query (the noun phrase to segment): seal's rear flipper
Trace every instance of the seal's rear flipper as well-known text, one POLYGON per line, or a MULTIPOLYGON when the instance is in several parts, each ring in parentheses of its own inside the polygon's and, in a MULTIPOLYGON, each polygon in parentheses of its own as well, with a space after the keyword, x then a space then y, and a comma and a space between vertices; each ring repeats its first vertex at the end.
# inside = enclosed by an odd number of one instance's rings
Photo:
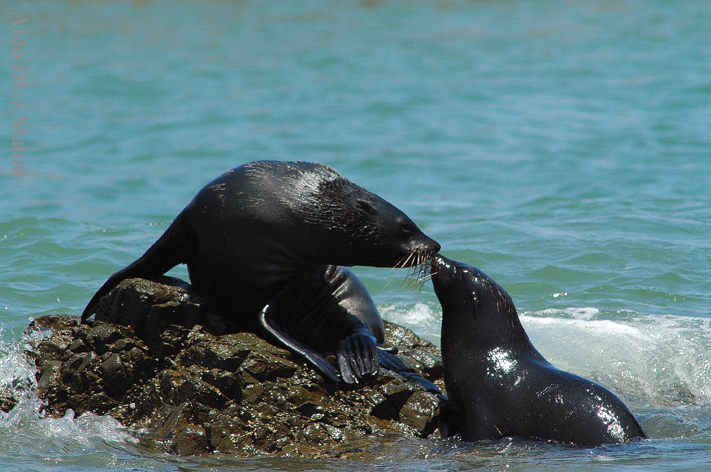
POLYGON ((162 275, 176 265, 187 262, 185 255, 185 249, 190 244, 187 235, 188 231, 184 227, 184 210, 173 222, 160 238, 138 259, 123 269, 113 274, 93 296, 85 308, 81 316, 82 323, 87 323, 100 299, 107 294, 122 281, 129 278, 144 278, 149 279, 162 275))
POLYGON ((327 378, 337 383, 341 383, 341 379, 329 361, 323 356, 307 346, 293 338, 279 327, 271 315, 272 305, 268 304, 260 312, 259 319, 259 323, 263 331, 271 338, 286 346, 286 347, 302 356, 327 378))

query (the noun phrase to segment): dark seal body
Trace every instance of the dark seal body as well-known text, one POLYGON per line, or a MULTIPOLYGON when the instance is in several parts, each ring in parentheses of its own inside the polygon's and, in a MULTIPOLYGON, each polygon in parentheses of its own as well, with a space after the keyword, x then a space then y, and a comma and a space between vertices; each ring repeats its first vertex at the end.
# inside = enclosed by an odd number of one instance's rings
MULTIPOLYGON (((320 164, 301 162, 260 161, 244 165, 226 172, 205 186, 178 216, 156 243, 139 259, 110 277, 89 302, 82 316, 83 321, 91 315, 98 300, 124 279, 132 277, 152 278, 161 275, 177 264, 187 264, 191 284, 206 302, 210 310, 228 319, 245 331, 259 331, 261 310, 278 294, 282 294, 279 305, 288 312, 288 300, 283 294, 303 285, 327 305, 338 289, 360 284, 351 271, 336 266, 366 265, 380 267, 408 266, 423 262, 439 251, 439 245, 427 236, 403 213, 385 200, 347 180, 331 168, 320 164)), ((372 317, 379 317, 365 288, 339 295, 338 304, 356 308, 339 312, 342 319, 327 316, 333 323, 351 325, 348 329, 330 332, 328 324, 318 324, 319 313, 297 314, 304 330, 318 330, 312 335, 340 343, 342 336, 355 336, 366 345, 367 356, 372 356, 375 343, 363 338, 373 324, 372 317), (354 303, 348 303, 348 296, 355 297, 354 303)))
POLYGON ((442 332, 441 338, 445 383, 454 422, 466 441, 519 436, 586 446, 622 443, 646 436, 636 419, 622 401, 607 389, 591 381, 555 368, 534 348, 523 328, 512 300, 498 284, 476 268, 437 255, 432 262, 432 281, 443 311, 442 332))

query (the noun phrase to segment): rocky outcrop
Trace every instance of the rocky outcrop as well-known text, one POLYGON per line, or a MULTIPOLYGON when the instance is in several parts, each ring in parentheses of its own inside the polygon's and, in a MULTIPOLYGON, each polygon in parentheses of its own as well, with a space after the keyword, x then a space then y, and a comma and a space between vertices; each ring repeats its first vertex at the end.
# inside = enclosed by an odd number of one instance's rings
POLYGON ((294 353, 266 342, 255 334, 234 332, 226 322, 202 310, 199 300, 184 282, 164 278, 164 284, 133 278, 123 282, 100 302, 98 320, 93 326, 80 324, 77 316, 49 315, 36 319, 29 329, 50 330, 32 354, 38 369, 38 390, 51 414, 62 415, 71 408, 77 415, 88 412, 111 415, 126 425, 144 432, 145 440, 185 456, 215 452, 245 456, 264 453, 300 457, 340 456, 365 451, 406 435, 420 437, 443 433, 439 399, 425 388, 430 381, 443 388, 441 363, 438 348, 403 327, 386 322, 386 344, 400 347, 395 364, 406 367, 405 371, 382 368, 376 384, 346 391, 322 377, 294 353))

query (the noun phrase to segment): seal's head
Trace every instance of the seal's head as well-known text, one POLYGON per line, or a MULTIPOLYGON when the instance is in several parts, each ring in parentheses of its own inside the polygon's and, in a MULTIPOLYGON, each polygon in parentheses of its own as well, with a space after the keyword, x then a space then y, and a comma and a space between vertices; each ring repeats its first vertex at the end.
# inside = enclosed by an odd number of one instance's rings
POLYGON ((261 198, 273 201, 271 208, 277 209, 275 224, 283 228, 285 220, 293 222, 295 228, 290 237, 296 247, 307 249, 310 253, 305 258, 319 263, 348 266, 359 265, 382 267, 411 267, 425 263, 440 250, 440 245, 424 234, 410 218, 397 208, 380 197, 347 180, 332 168, 318 163, 298 162, 259 162, 251 169, 247 164, 245 171, 254 185, 258 185, 261 198))
POLYGON ((473 325, 486 321, 495 322, 502 321, 506 318, 514 318, 518 324, 518 317, 514 304, 510 297, 500 285, 477 268, 461 262, 454 261, 437 254, 431 261, 431 275, 435 291, 443 310, 443 322, 452 318, 458 318, 461 323, 469 322, 473 325))

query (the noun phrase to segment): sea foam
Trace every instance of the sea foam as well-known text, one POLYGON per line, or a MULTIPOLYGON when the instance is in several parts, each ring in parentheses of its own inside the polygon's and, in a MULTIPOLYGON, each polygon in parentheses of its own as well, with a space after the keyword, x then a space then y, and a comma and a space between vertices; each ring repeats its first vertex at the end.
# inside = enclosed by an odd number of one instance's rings
POLYGON ((24 334, 20 339, 5 340, 0 329, 0 389, 15 398, 17 402, 9 412, 0 412, 0 438, 5 449, 11 452, 14 448, 25 449, 31 444, 37 448, 36 453, 80 449, 103 443, 125 444, 137 442, 137 438, 116 420, 109 416, 99 416, 87 413, 77 417, 70 409, 63 417, 55 418, 45 412, 45 402, 38 397, 36 391, 37 384, 36 377, 37 369, 28 355, 46 335, 46 332, 36 331, 24 334))

